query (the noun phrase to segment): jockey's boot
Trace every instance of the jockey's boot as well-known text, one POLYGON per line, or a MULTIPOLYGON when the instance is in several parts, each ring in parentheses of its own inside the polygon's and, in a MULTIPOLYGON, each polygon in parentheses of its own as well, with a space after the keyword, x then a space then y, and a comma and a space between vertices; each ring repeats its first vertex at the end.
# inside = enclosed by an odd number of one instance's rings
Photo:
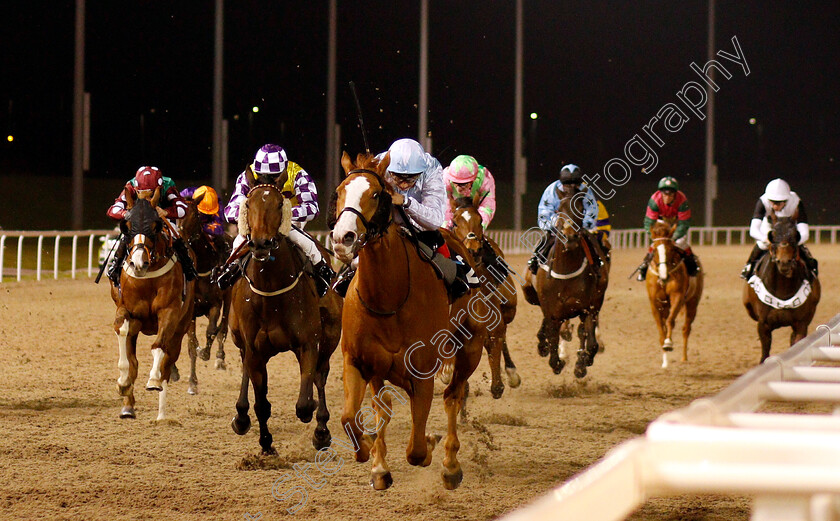
POLYGON ((347 265, 345 265, 336 278, 335 282, 332 284, 332 288, 339 296, 343 298, 345 297, 350 284, 355 274, 356 270, 347 265))
POLYGON ((181 263, 185 278, 188 282, 194 280, 197 276, 197 272, 191 258, 188 253, 186 245, 182 238, 178 237, 173 242, 173 249, 179 262, 181 263))
POLYGON ((456 265, 456 276, 453 282, 450 286, 449 291, 453 301, 459 298, 468 292, 473 288, 479 287, 481 283, 472 267, 459 255, 455 255, 454 261, 456 265))
POLYGON ((810 272, 813 276, 808 278, 811 280, 818 276, 818 262, 811 254, 808 248, 804 245, 800 245, 800 254, 804 261, 806 266, 810 272))
POLYGON ((685 265, 689 276, 695 276, 699 269, 696 258, 689 248, 688 250, 680 250, 683 257, 683 261, 685 265))
POLYGON ((763 250, 756 245, 754 245, 753 249, 740 275, 741 278, 745 280, 749 280, 753 274, 755 266, 758 260, 762 257, 766 250, 763 250))
POLYGON ((544 236, 536 248, 532 256, 529 260, 527 266, 535 276, 539 270, 540 262, 547 262, 547 256, 551 248, 552 243, 551 239, 552 235, 551 231, 546 231, 544 236))
POLYGON ((653 257, 653 252, 649 251, 644 258, 642 262, 637 269, 638 273, 636 280, 642 282, 640 281, 645 281, 646 276, 649 264, 653 257))
POLYGON ((593 234, 589 233, 585 233, 583 236, 585 241, 586 241, 592 255, 593 261, 597 272, 603 264, 603 260, 601 258, 598 254, 598 248, 596 248, 594 243, 597 240, 593 234))
POLYGON ((322 297, 327 293, 330 288, 332 280, 335 276, 335 273, 329 265, 329 264, 325 259, 313 267, 313 277, 316 285, 316 289, 320 297, 322 297))
POLYGON ((113 283, 115 287, 119 287, 122 269, 122 265, 125 259, 127 252, 127 247, 125 237, 121 238, 107 271, 107 275, 113 283))

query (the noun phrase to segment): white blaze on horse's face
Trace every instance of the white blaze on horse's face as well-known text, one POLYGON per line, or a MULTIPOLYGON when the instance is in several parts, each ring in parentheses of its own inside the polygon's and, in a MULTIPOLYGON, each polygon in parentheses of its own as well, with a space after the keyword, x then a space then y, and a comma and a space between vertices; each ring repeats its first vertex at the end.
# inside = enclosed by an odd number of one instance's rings
MULTIPOLYGON (((337 221, 332 233, 332 240, 335 253, 341 261, 347 263, 351 261, 354 255, 360 233, 357 225, 358 219, 357 215, 351 212, 343 212, 337 221)), ((339 212, 345 208, 352 208, 361 213, 362 212, 361 203, 363 196, 371 190, 371 184, 365 177, 359 176, 349 182, 345 187, 343 208, 338 209, 339 212)))
POLYGON ((667 279, 668 275, 667 270, 667 266, 666 249, 664 244, 660 243, 657 247, 658 257, 658 272, 659 278, 663 281, 667 279))
POLYGON ((149 267, 149 261, 148 252, 145 246, 146 237, 142 234, 137 234, 133 239, 131 245, 131 254, 129 262, 135 273, 140 276, 144 276, 149 267))

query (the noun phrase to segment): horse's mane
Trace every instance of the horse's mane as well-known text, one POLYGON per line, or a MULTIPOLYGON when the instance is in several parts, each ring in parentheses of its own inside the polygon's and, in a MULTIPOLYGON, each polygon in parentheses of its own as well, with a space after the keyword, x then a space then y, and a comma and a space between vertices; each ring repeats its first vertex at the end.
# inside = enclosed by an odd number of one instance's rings
POLYGON ((472 198, 468 196, 460 197, 455 199, 455 209, 470 208, 474 208, 474 206, 472 198))
POLYGON ((773 225, 772 242, 777 244, 783 242, 790 242, 798 244, 799 238, 799 233, 796 227, 796 220, 792 217, 779 217, 773 225))

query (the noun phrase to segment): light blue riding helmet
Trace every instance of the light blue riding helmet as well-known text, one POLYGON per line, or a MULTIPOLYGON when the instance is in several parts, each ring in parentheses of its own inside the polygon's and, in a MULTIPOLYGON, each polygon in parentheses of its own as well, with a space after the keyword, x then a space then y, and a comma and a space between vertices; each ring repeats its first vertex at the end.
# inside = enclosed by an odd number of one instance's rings
POLYGON ((427 168, 426 159, 426 154, 420 143, 412 139, 404 138, 396 141, 389 147, 390 159, 388 170, 392 173, 402 175, 416 175, 424 172, 427 168))

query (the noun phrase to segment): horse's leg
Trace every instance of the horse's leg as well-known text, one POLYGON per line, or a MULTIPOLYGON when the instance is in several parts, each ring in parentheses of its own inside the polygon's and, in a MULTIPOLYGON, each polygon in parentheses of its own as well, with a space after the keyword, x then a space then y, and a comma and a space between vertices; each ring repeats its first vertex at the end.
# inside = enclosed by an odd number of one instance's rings
POLYGON ((187 391, 189 395, 194 395, 198 394, 198 382, 196 370, 196 363, 199 353, 197 352, 198 346, 198 342, 196 336, 196 319, 192 318, 188 332, 188 350, 190 361, 190 374, 187 391))
POLYGON ((121 411, 120 418, 136 418, 134 407, 135 403, 133 388, 137 376, 138 366, 136 355, 136 342, 140 327, 139 321, 128 319, 127 312, 118 316, 115 322, 115 331, 118 337, 119 355, 118 367, 120 374, 117 382, 119 394, 123 396, 124 405, 121 411))
POLYGON ((226 369, 224 345, 228 332, 228 328, 230 308, 230 297, 228 293, 223 300, 221 318, 216 339, 218 347, 216 355, 215 368, 218 370, 224 370, 226 369))
POLYGON ((577 360, 575 366, 574 373, 577 378, 583 378, 587 373, 587 367, 591 365, 590 354, 587 349, 589 342, 590 331, 594 336, 594 328, 591 327, 592 323, 592 314, 587 314, 581 317, 581 322, 578 327, 579 347, 577 354, 577 360))
POLYGON ((467 380, 479 363, 481 355, 481 349, 469 349, 470 345, 466 345, 456 354, 452 381, 444 391, 444 404, 447 416, 448 429, 445 444, 445 453, 443 464, 442 478, 446 489, 453 490, 459 486, 463 477, 461 466, 457 458, 457 454, 460 448, 460 443, 457 433, 457 421, 458 413, 463 401, 467 380))
POLYGON ((558 356, 564 361, 568 360, 567 349, 570 345, 574 328, 571 318, 562 323, 559 334, 560 335, 558 352, 558 356))
POLYGON ((666 323, 666 337, 663 344, 663 349, 669 350, 673 350, 673 345, 672 336, 675 325, 676 319, 684 304, 685 295, 675 291, 669 295, 670 309, 667 316, 666 323))
MULTIPOLYGON (((330 415, 328 410, 325 392, 325 388, 330 369, 330 353, 326 352, 319 352, 318 363, 314 376, 314 383, 318 393, 318 399, 316 415, 317 424, 313 435, 312 442, 316 450, 331 446, 331 435, 327 425, 330 415)), ((323 337, 321 341, 325 341, 323 337)))
POLYGON ((410 395, 412 422, 411 432, 406 452, 407 461, 412 465, 425 467, 431 464, 433 452, 439 437, 426 435, 426 426, 434 392, 434 382, 431 378, 414 380, 414 390, 410 395))
POLYGON ((759 336, 761 343, 762 354, 761 355, 760 363, 763 363, 769 356, 771 347, 772 335, 772 330, 764 320, 758 322, 758 326, 757 327, 759 336))
POLYGON ((158 396, 159 402, 157 421, 165 419, 166 412, 167 390, 170 379, 175 370, 175 364, 180 355, 181 345, 186 328, 178 329, 180 325, 173 322, 177 314, 173 312, 162 321, 159 320, 159 324, 166 329, 159 336, 163 340, 158 346, 162 344, 163 353, 160 371, 162 388, 158 396))
POLYGON ((697 310, 697 302, 686 303, 685 310, 685 322, 683 328, 683 346, 682 361, 685 362, 688 360, 687 354, 688 350, 688 342, 693 322, 696 316, 697 310))
POLYGON ((560 332, 562 325, 562 320, 547 319, 546 328, 545 332, 548 344, 549 356, 549 364, 555 374, 560 374, 567 361, 559 356, 558 351, 560 332))
POLYGON ((502 338, 502 352, 505 363, 505 370, 508 376, 508 382, 511 388, 518 388, 521 384, 521 379, 517 372, 516 367, 511 357, 506 339, 502 338))
POLYGON ((209 309, 207 317, 208 319, 208 325, 206 331, 206 343, 204 348, 200 352, 202 360, 209 360, 213 343, 219 334, 219 321, 221 313, 221 305, 214 305, 209 309))
POLYGON ((273 439, 267 424, 271 414, 271 405, 267 398, 267 374, 265 361, 259 356, 250 351, 246 352, 246 364, 248 368, 248 372, 253 388, 255 396, 254 401, 254 410, 258 420, 260 432, 259 442, 262 449, 262 453, 267 455, 276 454, 276 452, 272 445, 273 439))
POLYGON ((379 393, 385 384, 381 377, 373 377, 370 382, 370 387, 373 398, 372 402, 376 415, 377 435, 372 448, 373 461, 370 482, 375 490, 384 490, 390 487, 393 482, 389 466, 386 461, 387 449, 385 440, 386 430, 391 418, 392 400, 389 393, 379 393))
POLYGON ((662 368, 667 368, 668 366, 667 350, 664 346, 664 341, 666 337, 664 319, 664 311, 661 307, 655 294, 653 296, 649 295, 649 299, 653 316, 659 333, 659 347, 663 350, 662 357, 662 368))
POLYGON ((317 404, 314 399, 313 394, 314 377, 318 360, 318 344, 310 340, 306 343, 293 350, 298 360, 300 369, 300 383, 299 396, 296 405, 296 416, 304 423, 310 423, 317 404))
POLYGON ((500 399, 504 391, 504 384, 501 377, 501 354, 505 331, 505 326, 502 322, 499 326, 500 331, 495 331, 485 339, 484 347, 488 354, 488 361, 491 371, 491 393, 494 399, 500 399))
POLYGON ((605 350, 605 345, 602 339, 600 329, 600 320, 598 315, 595 321, 595 338, 598 345, 598 353, 603 353, 605 350))
POLYGON ((549 355, 548 341, 548 337, 546 333, 547 325, 550 321, 549 317, 544 317, 540 329, 537 334, 538 340, 538 352, 539 356, 544 357, 549 355))
POLYGON ((361 428, 357 425, 356 416, 361 407, 367 383, 363 378, 360 371, 352 364, 349 354, 345 353, 344 360, 343 380, 344 384, 344 408, 341 420, 344 431, 352 437, 351 442, 355 441, 358 445, 355 452, 356 462, 368 462, 372 442, 369 436, 364 434, 361 428))
POLYGON ((248 412, 249 411, 248 390, 249 378, 247 368, 245 361, 244 349, 240 350, 242 365, 242 374, 240 388, 240 393, 235 406, 237 412, 232 421, 231 425, 235 433, 242 435, 246 434, 250 430, 251 423, 248 412))
POLYGON ((792 328, 790 344, 792 346, 796 343, 801 340, 807 336, 807 332, 808 324, 804 321, 797 321, 792 324, 792 328))

